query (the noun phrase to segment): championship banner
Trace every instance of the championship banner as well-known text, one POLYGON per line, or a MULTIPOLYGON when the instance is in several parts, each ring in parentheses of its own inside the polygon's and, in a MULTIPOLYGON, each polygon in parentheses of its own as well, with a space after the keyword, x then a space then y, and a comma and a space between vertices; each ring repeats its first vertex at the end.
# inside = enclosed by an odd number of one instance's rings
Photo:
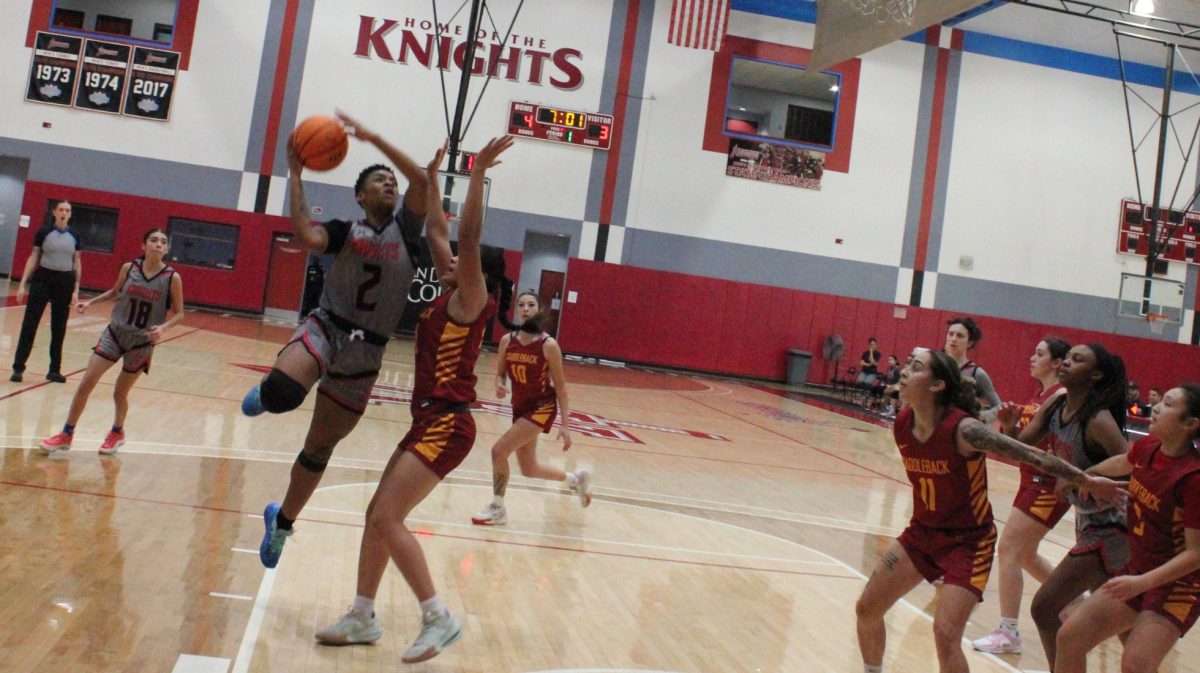
POLYGON ((784 145, 731 138, 727 166, 726 175, 754 180, 820 190, 826 153, 784 145))
POLYGON ((134 52, 129 84, 122 114, 163 121, 168 121, 180 55, 176 52, 141 47, 137 47, 134 52))
POLYGON ((38 32, 36 37, 25 99, 29 101, 67 106, 71 105, 79 70, 83 39, 44 32, 38 32))
POLYGON ((125 92, 131 55, 133 48, 128 45, 104 42, 88 39, 84 45, 83 62, 79 76, 79 83, 74 100, 74 106, 81 109, 91 110, 113 114, 119 114, 125 92))

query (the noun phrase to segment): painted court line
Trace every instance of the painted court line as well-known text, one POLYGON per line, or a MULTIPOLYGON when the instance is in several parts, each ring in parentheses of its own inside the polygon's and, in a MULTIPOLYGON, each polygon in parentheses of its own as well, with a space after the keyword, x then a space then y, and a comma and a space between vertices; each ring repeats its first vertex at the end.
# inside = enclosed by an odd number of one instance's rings
POLYGON ((253 597, 245 595, 216 592, 210 592, 209 595, 213 597, 233 599, 236 600, 243 600, 248 601, 253 600, 253 597))
POLYGON ((236 553, 253 554, 258 554, 258 550, 233 547, 231 550, 236 553))
POLYGON ((227 673, 229 666, 230 660, 225 658, 211 657, 181 653, 171 673, 227 673))
POLYGON ((254 601, 251 611, 231 673, 247 673, 251 664, 261 628, 267 611, 267 607, 272 591, 277 571, 273 569, 266 569, 260 587, 254 601))

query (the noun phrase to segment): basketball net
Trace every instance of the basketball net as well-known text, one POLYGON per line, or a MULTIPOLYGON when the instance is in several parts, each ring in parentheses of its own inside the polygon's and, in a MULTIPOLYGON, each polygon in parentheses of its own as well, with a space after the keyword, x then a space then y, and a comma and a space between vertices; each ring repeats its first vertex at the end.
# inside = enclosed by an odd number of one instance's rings
POLYGON ((1152 333, 1159 335, 1163 334, 1166 321, 1165 322, 1166 314, 1147 313, 1146 318, 1152 333))
POLYGON ((841 0, 863 15, 872 18, 879 23, 903 23, 911 26, 913 21, 913 14, 917 0, 841 0))

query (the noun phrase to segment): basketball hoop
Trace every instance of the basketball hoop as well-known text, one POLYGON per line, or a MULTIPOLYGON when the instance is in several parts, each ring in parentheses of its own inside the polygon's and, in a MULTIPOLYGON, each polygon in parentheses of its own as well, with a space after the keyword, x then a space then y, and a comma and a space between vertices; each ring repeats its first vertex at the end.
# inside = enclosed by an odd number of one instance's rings
POLYGON ((916 0, 842 0, 864 16, 871 17, 879 23, 903 23, 911 26, 912 24, 916 0))
POLYGON ((1166 321, 1167 315, 1159 313, 1146 313, 1146 319, 1149 324, 1152 333, 1156 335, 1162 335, 1166 321))

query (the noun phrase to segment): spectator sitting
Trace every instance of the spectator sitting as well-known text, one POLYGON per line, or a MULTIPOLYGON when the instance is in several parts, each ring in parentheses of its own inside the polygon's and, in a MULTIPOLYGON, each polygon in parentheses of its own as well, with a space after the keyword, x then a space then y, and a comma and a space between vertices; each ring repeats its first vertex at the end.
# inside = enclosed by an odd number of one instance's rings
POLYGON ((1151 406, 1147 405, 1141 403, 1140 394, 1140 387, 1134 381, 1129 381, 1127 388, 1127 399, 1126 399, 1128 414, 1132 416, 1145 418, 1150 416, 1151 406))
POLYGON ((887 368, 877 378, 871 390, 871 394, 867 403, 868 408, 884 410, 885 416, 892 406, 888 389, 893 387, 899 382, 901 369, 898 362, 898 358, 894 355, 889 355, 887 361, 887 368), (885 395, 889 395, 886 405, 884 400, 885 395))
POLYGON ((873 337, 869 339, 868 350, 864 351, 860 359, 859 368, 859 373, 855 382, 857 387, 868 389, 872 387, 877 377, 878 367, 881 358, 876 339, 873 337))

